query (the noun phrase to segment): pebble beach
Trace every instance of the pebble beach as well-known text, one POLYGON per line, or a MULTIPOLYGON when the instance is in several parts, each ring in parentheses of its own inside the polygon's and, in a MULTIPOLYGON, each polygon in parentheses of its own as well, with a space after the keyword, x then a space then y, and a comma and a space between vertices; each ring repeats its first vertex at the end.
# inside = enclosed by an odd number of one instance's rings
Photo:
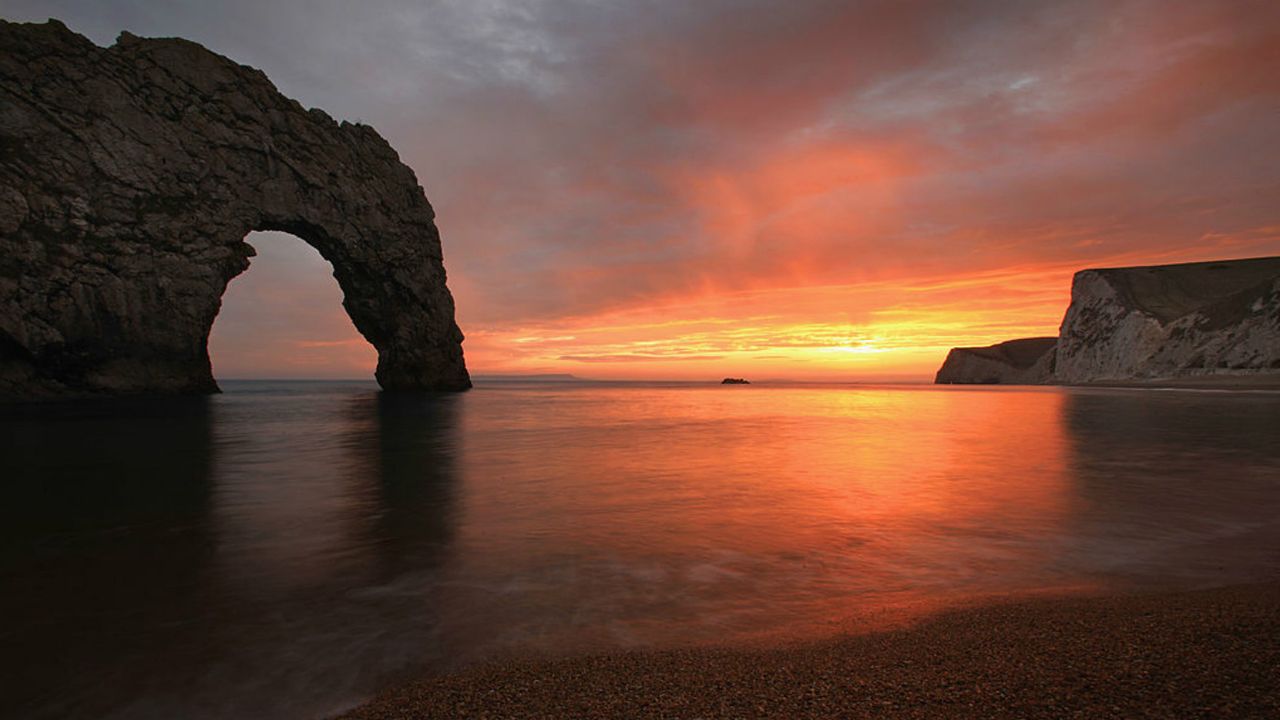
POLYGON ((735 649, 694 648, 562 658, 509 659, 400 685, 342 716, 346 720, 405 718, 875 718, 1138 718, 1280 718, 1280 583, 1273 583, 1162 594, 1010 599, 945 612, 907 627, 822 641, 735 649))

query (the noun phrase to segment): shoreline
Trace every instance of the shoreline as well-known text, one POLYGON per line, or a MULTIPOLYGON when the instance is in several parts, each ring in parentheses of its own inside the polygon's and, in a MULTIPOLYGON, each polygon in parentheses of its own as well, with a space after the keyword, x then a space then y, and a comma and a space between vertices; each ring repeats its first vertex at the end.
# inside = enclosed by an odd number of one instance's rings
POLYGON ((1223 374, 1190 375, 1181 377, 1144 380, 1110 381, 1076 384, 1059 384, 1060 387, 1081 388, 1159 389, 1214 390, 1280 390, 1280 373, 1271 372, 1239 375, 1223 374))
POLYGON ((395 687, 338 716, 344 720, 451 717, 681 717, 897 717, 920 718, 983 717, 1280 717, 1280 581, 1179 592, 1015 597, 947 610, 901 627, 816 641, 783 642, 771 647, 701 648, 621 652, 556 658, 532 657, 491 661, 450 674, 426 677, 395 687))

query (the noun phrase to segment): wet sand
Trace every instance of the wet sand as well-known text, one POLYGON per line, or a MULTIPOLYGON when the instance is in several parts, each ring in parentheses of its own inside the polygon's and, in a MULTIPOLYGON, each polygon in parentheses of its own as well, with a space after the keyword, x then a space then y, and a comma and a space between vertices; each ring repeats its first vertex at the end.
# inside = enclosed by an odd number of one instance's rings
POLYGON ((637 718, 836 717, 953 718, 958 717, 1039 718, 1249 718, 1280 717, 1280 581, 1267 584, 1165 594, 1008 600, 947 612, 909 627, 819 642, 746 649, 690 649, 498 662, 401 686, 348 713, 344 718, 574 718, 597 717, 637 718))

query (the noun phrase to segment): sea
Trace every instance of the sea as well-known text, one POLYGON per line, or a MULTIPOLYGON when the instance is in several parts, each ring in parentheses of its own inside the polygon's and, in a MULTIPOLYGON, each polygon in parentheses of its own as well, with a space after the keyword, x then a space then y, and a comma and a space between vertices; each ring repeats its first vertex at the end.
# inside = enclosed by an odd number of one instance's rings
POLYGON ((224 381, 221 395, 204 398, 53 403, 0 409, 0 716, 16 718, 323 718, 408 678, 512 657, 793 641, 867 629, 974 602, 1047 593, 1122 593, 1210 587, 1276 578, 1280 568, 1280 394, 1274 392, 897 385, 536 382, 492 380, 462 394, 390 395, 368 382, 224 381))

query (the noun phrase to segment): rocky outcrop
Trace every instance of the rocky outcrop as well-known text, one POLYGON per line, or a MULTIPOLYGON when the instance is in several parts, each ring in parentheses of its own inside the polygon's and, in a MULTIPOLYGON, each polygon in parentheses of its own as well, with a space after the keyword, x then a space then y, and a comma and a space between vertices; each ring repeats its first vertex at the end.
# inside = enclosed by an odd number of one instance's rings
POLYGON ((1057 339, 1053 337, 1041 337, 1009 341, 986 347, 955 348, 950 351, 935 379, 936 384, 1043 384, 1052 381, 1054 364, 1054 350, 1057 339))
POLYGON ((1056 381, 1067 384, 1173 379, 1204 376, 1280 373, 1280 257, 1146 267, 1086 270, 1076 274, 1072 288, 1072 301, 1061 327, 1056 353, 1056 381))
POLYGON ((0 397, 109 393, 214 393, 206 340, 228 281, 247 268, 254 251, 244 240, 251 230, 284 230, 313 245, 332 265, 354 325, 378 351, 377 379, 385 389, 466 389, 469 385, 433 211, 413 173, 373 128, 334 120, 281 95, 264 74, 181 39, 143 39, 124 33, 113 47, 103 49, 58 23, 16 24, 0 21, 0 397))
POLYGON ((1143 267, 1083 270, 1074 276, 1071 301, 1057 337, 1021 340, 985 348, 952 349, 937 376, 937 383, 1102 384, 1116 383, 1185 384, 1189 381, 1280 381, 1280 257, 1143 267), (1033 361, 1033 354, 1047 352, 1033 361))

